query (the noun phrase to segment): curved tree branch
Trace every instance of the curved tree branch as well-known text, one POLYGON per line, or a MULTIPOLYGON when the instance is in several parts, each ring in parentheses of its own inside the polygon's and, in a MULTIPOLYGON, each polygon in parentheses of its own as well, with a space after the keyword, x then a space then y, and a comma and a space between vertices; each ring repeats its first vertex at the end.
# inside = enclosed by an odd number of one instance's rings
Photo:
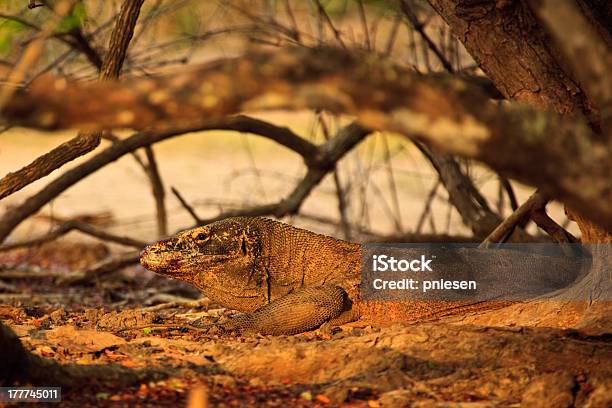
POLYGON ((184 127, 162 131, 147 131, 138 133, 123 140, 118 141, 87 161, 61 175, 19 206, 8 210, 0 219, 0 242, 4 241, 14 228, 29 216, 34 214, 49 202, 71 186, 106 165, 135 150, 172 137, 192 132, 210 130, 232 130, 256 134, 271 139, 301 155, 309 169, 304 179, 288 198, 275 205, 267 205, 253 210, 253 215, 276 214, 286 214, 296 212, 303 200, 316 185, 333 167, 336 161, 367 135, 368 131, 354 124, 349 126, 335 137, 319 147, 308 142, 284 127, 278 127, 256 119, 244 116, 237 116, 215 121, 205 121, 190 127, 184 127))
POLYGON ((74 84, 48 78, 39 80, 27 93, 22 92, 7 105, 6 116, 13 123, 48 128, 78 126, 101 127, 167 127, 177 123, 193 123, 203 117, 217 118, 233 113, 252 109, 313 108, 355 115, 364 127, 398 132, 414 136, 443 151, 483 161, 498 172, 541 188, 542 192, 568 204, 584 214, 592 214, 593 219, 605 228, 612 229, 612 189, 609 175, 612 171, 611 148, 598 140, 584 121, 511 103, 501 105, 492 103, 480 87, 456 77, 436 75, 431 77, 415 74, 370 55, 353 55, 330 49, 294 49, 280 52, 254 52, 238 59, 222 60, 170 76, 163 76, 110 84, 74 84))

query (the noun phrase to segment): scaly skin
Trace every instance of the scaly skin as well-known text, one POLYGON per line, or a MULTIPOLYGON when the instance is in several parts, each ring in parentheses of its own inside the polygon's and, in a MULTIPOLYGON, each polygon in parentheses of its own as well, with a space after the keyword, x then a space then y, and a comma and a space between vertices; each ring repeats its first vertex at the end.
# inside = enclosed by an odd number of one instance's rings
MULTIPOLYGON (((341 324, 358 319, 380 322, 407 321, 461 313, 482 308, 481 304, 415 301, 405 302, 379 301, 361 301, 360 293, 361 246, 264 218, 237 217, 227 219, 204 226, 180 232, 170 239, 158 242, 143 249, 140 261, 144 267, 157 273, 191 283, 221 306, 245 312, 221 326, 225 329, 278 335, 293 334, 315 329, 323 325, 341 324)), ((486 308, 499 307, 500 303, 487 302, 486 308)))

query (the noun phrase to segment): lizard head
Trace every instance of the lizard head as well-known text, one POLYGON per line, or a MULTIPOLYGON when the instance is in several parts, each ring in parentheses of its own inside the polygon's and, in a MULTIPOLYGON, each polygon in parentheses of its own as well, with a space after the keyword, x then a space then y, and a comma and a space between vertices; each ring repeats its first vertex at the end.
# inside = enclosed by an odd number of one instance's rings
POLYGON ((140 262, 144 267, 154 272, 191 283, 207 294, 210 298, 231 307, 223 298, 229 299, 255 297, 260 298, 265 284, 265 276, 257 276, 256 264, 260 250, 259 234, 248 218, 230 218, 204 226, 180 232, 170 238, 148 246, 141 253, 140 262))

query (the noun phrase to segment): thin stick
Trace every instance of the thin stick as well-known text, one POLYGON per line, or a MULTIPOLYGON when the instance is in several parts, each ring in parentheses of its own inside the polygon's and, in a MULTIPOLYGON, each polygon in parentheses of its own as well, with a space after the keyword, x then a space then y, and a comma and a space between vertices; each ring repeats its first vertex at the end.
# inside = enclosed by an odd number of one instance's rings
POLYGON ((363 0, 358 0, 357 2, 361 21, 363 28, 365 39, 365 43, 367 51, 372 50, 372 46, 369 33, 368 25, 366 17, 365 8, 363 2, 363 0))
POLYGON ((441 183, 439 176, 432 189, 430 191, 426 199, 424 208, 417 224, 415 231, 418 235, 420 233, 430 211, 433 200, 436 195, 438 188, 441 183))
POLYGON ((315 3, 317 6, 319 13, 325 20, 332 31, 334 35, 334 36, 339 44, 343 49, 347 49, 347 48, 341 37, 341 33, 337 30, 330 17, 325 10, 320 0, 315 0, 315 3))
POLYGON ((179 201, 180 203, 187 211, 192 217, 197 224, 201 224, 202 220, 197 214, 191 205, 190 206, 175 187, 171 186, 171 190, 172 192, 179 201))
POLYGON ((410 22, 414 30, 418 32, 425 42, 428 48, 434 53, 441 63, 446 71, 450 73, 455 73, 454 69, 452 65, 440 50, 433 40, 429 36, 424 30, 425 24, 419 21, 416 15, 407 0, 401 0, 400 6, 402 10, 410 22))
POLYGON ((114 332, 119 333, 127 331, 149 329, 153 330, 156 329, 162 329, 189 330, 201 332, 208 333, 211 327, 203 328, 197 327, 189 325, 167 324, 150 324, 148 325, 142 325, 130 327, 123 328, 114 332))
MULTIPOLYGON (((337 164, 333 168, 332 174, 334 182, 336 195, 338 202, 338 208, 340 216, 342 229, 345 239, 350 240, 351 234, 350 226, 347 215, 347 205, 344 188, 342 186, 339 175, 337 164)), ((331 137, 330 134, 329 129, 322 115, 322 112, 318 112, 317 115, 325 140, 329 141, 331 137)))
POLYGON ((138 248, 142 248, 148 244, 146 242, 127 237, 112 234, 97 228, 89 224, 74 220, 72 220, 63 224, 53 231, 45 235, 31 239, 11 244, 0 246, 0 252, 6 251, 18 248, 36 246, 56 239, 74 230, 76 230, 104 241, 116 243, 127 246, 138 248))
POLYGON ((152 189, 152 193, 155 201, 157 218, 157 231, 159 237, 166 237, 168 230, 167 213, 165 203, 165 194, 163 184, 155 156, 151 145, 144 148, 148 162, 147 169, 147 173, 149 177, 152 189))
POLYGON ((542 193, 538 190, 516 210, 492 231, 483 241, 480 246, 482 248, 486 248, 492 243, 496 243, 501 241, 503 237, 511 233, 518 224, 533 211, 536 209, 543 209, 548 201, 542 193))

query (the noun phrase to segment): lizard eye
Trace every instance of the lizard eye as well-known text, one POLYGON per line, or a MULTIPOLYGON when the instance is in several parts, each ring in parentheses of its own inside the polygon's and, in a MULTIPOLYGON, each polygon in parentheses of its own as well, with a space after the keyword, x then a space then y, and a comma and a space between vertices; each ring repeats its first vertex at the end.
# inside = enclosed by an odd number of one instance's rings
POLYGON ((206 238, 206 234, 204 233, 199 233, 196 237, 197 240, 205 240, 206 238))

